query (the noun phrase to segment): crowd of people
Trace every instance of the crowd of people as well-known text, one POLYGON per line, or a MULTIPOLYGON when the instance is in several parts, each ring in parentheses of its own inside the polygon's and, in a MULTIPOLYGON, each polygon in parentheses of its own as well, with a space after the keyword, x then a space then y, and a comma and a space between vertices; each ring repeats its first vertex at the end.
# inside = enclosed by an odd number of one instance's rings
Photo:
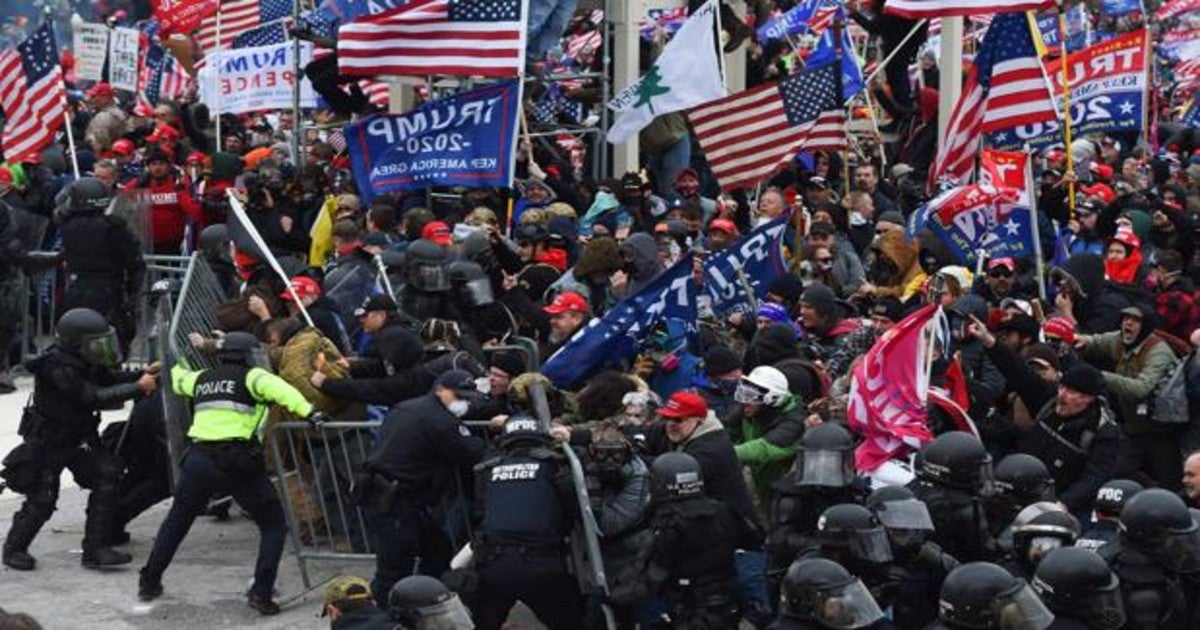
MULTIPOLYGON (((156 601, 170 584, 168 565, 212 497, 232 496, 262 532, 248 605, 266 615, 279 613, 273 591, 289 525, 265 456, 279 421, 307 421, 310 442, 362 440, 368 454, 333 492, 364 516, 365 531, 338 532, 350 549, 375 553, 373 577, 339 577, 326 587, 323 612, 335 628, 501 628, 519 600, 547 627, 738 628, 1191 628, 1200 625, 1200 269, 1196 246, 1200 191, 1200 140, 1163 110, 1155 150, 1139 135, 1090 135, 1033 155, 1042 259, 996 256, 968 269, 935 234, 905 228, 926 200, 937 68, 911 48, 877 85, 903 133, 884 137, 867 153, 819 152, 788 164, 756 194, 722 194, 680 120, 664 115, 647 130, 647 169, 613 178, 585 178, 563 147, 538 141, 519 146, 514 189, 455 189, 367 197, 355 188, 343 136, 330 125, 305 126, 287 111, 223 117, 219 142, 204 106, 191 99, 142 107, 102 82, 70 104, 75 153, 56 143, 35 159, 0 167, 0 345, 13 347, 26 303, 19 276, 57 267, 64 278, 54 346, 25 364, 35 383, 19 425, 23 443, 3 460, 6 485, 25 496, 3 543, 3 564, 13 571, 37 570, 32 543, 56 507, 63 469, 90 490, 81 564, 91 569, 129 564, 127 524, 156 503, 174 496, 137 581, 140 600, 156 601), (730 313, 702 312, 695 339, 667 320, 640 335, 636 351, 574 383, 555 383, 538 367, 625 299, 638 294, 688 254, 719 254, 757 227, 786 215, 782 273, 755 280, 761 295, 730 313), (922 417, 933 439, 896 444, 887 465, 866 468, 856 454, 864 439, 846 418, 855 368, 907 318, 930 304, 941 308, 950 332, 932 347, 925 406, 897 412, 922 417), (214 330, 187 330, 189 360, 124 371, 121 360, 140 331, 147 255, 193 254, 215 277, 223 295, 205 304, 167 289, 164 298, 211 314, 214 330), (192 402, 187 451, 174 463, 166 445, 163 391, 192 402), (101 433, 99 412, 133 401, 129 421, 101 433), (328 428, 369 420, 372 429, 328 428), (602 561, 583 551, 594 541, 602 561)), ((765 78, 783 70, 785 51, 752 46, 749 63, 765 78)), ((881 25, 867 8, 854 17, 892 49, 909 25, 881 25)), ((569 37, 597 27, 584 12, 563 27, 569 37)), ((727 44, 736 48, 745 34, 731 27, 727 44)))

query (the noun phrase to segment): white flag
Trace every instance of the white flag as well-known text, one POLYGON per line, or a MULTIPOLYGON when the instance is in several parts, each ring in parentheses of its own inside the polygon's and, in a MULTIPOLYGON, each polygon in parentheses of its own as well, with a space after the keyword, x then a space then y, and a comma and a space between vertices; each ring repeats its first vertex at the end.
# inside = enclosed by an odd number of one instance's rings
POLYGON ((670 41, 646 74, 613 98, 607 106, 620 113, 608 132, 607 138, 610 143, 620 144, 652 122, 656 116, 689 108, 724 96, 725 92, 716 36, 717 0, 709 0, 690 17, 670 41))

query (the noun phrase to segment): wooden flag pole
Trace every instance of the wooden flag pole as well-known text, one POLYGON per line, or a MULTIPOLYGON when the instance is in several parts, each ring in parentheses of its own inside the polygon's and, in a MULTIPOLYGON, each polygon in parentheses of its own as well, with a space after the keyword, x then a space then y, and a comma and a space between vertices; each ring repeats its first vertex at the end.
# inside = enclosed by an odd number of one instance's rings
POLYGON ((1075 220, 1076 198, 1075 165, 1072 149, 1072 118, 1070 94, 1071 87, 1069 82, 1070 70, 1069 54, 1066 38, 1066 26, 1065 3, 1060 1, 1059 6, 1058 24, 1061 54, 1061 79, 1062 83, 1061 94, 1063 106, 1063 134, 1066 153, 1066 171, 1070 174, 1068 178, 1068 203, 1070 220, 1075 220))

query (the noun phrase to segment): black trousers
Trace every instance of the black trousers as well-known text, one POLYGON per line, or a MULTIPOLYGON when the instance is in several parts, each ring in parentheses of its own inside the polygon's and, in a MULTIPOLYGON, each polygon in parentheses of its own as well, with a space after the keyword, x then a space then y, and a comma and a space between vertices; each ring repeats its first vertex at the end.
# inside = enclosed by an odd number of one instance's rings
POLYGON ((479 584, 475 615, 479 630, 498 630, 506 620, 513 605, 520 600, 534 612, 542 623, 552 630, 579 628, 583 626, 582 601, 575 579, 566 572, 563 558, 550 555, 539 557, 504 555, 482 563, 478 570, 479 584))

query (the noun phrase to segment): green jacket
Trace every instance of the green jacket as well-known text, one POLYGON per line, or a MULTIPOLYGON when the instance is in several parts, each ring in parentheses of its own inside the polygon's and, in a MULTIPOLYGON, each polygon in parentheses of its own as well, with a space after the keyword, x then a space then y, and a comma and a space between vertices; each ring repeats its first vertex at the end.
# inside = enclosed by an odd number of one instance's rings
MULTIPOLYGON (((228 407, 196 409, 188 437, 195 441, 211 441, 241 439, 250 439, 256 435, 264 420, 271 403, 279 404, 301 419, 312 414, 313 407, 300 392, 279 377, 261 368, 254 367, 248 370, 245 377, 245 387, 256 402, 251 412, 228 407)), ((194 398, 197 381, 205 371, 194 371, 177 364, 172 367, 171 378, 172 391, 178 395, 194 398)))
POLYGON ((735 444, 735 451, 738 461, 751 469, 756 494, 761 502, 770 497, 770 485, 787 472, 792 466, 799 442, 805 431, 803 410, 794 398, 780 410, 770 410, 765 407, 761 411, 772 414, 765 419, 745 417, 739 409, 730 415, 730 432, 735 444))
POLYGON ((1126 434, 1146 433, 1160 428, 1147 415, 1138 413, 1138 408, 1148 401, 1149 395, 1174 364, 1175 356, 1169 345, 1153 333, 1132 349, 1126 350, 1122 341, 1120 330, 1088 337, 1081 356, 1086 360, 1114 364, 1114 370, 1103 372, 1108 390, 1115 398, 1112 406, 1117 410, 1126 434))

